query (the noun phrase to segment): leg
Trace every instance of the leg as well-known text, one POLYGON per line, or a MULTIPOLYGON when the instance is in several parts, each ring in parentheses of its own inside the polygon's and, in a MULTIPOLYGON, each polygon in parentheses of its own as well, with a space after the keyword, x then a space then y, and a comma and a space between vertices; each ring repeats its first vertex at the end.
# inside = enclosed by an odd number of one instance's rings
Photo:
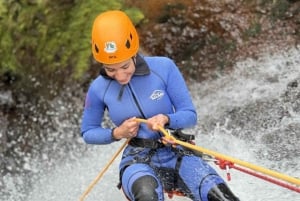
POLYGON ((133 182, 132 189, 132 193, 136 201, 154 201, 158 200, 158 196, 155 190, 158 186, 158 184, 156 180, 153 176, 147 175, 141 177, 135 181, 133 182))
POLYGON ((160 182, 151 168, 146 164, 142 164, 136 163, 138 164, 133 164, 126 168, 123 174, 122 179, 122 187, 124 192, 128 199, 132 201, 163 201, 163 190, 162 186, 160 182))
POLYGON ((219 176, 215 170, 200 158, 195 156, 184 156, 181 163, 179 170, 179 174, 181 179, 190 191, 192 193, 189 197, 196 201, 238 201, 238 199, 234 196, 226 185, 224 180, 219 176))
POLYGON ((240 200, 236 197, 234 195, 228 187, 228 186, 223 183, 216 185, 215 187, 211 188, 207 195, 208 201, 238 201, 240 200))

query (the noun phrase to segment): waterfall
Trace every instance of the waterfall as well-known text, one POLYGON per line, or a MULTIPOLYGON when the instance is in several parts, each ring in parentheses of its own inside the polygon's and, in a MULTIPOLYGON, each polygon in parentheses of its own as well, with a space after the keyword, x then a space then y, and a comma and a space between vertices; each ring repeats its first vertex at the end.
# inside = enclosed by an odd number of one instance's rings
MULTIPOLYGON (((289 48, 271 54, 267 51, 256 59, 248 59, 238 62, 233 71, 225 75, 220 75, 215 79, 199 83, 191 83, 189 87, 199 116, 199 121, 196 127, 187 131, 196 135, 196 144, 205 148, 294 177, 300 178, 300 61, 300 50, 296 48, 289 48)), ((72 144, 72 141, 76 141, 75 145, 60 151, 67 156, 64 160, 56 160, 56 155, 52 152, 48 155, 50 148, 54 146, 58 149, 62 142, 53 141, 48 145, 44 153, 40 153, 41 157, 28 161, 26 171, 22 174, 13 176, 7 175, 3 178, 4 188, 0 190, 1 200, 10 201, 71 201, 78 200, 87 187, 104 167, 124 141, 116 142, 109 146, 102 146, 86 145, 78 135, 78 139, 70 138, 64 139, 66 143, 72 144), (50 166, 48 160, 54 161, 50 166)), ((230 170, 232 180, 227 182, 234 193, 243 201, 264 201, 269 200, 276 201, 289 200, 300 201, 300 194, 236 170, 230 170)), ((118 177, 118 163, 120 159, 118 157, 87 197, 86 201, 104 200, 125 200, 121 191, 117 189, 118 177)), ((225 180, 227 173, 211 163, 225 180)), ((69 125, 66 119, 61 125, 61 130, 69 125)), ((175 197, 171 200, 189 200, 181 197, 175 197)))

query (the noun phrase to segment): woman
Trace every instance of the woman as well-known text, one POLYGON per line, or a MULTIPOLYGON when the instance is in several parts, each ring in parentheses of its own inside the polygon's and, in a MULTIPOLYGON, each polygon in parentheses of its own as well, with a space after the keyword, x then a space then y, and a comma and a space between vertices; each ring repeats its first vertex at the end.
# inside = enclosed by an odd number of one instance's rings
POLYGON ((81 133, 86 143, 93 144, 109 144, 124 138, 131 139, 124 151, 120 165, 120 184, 128 200, 136 201, 164 201, 164 191, 177 190, 193 200, 201 201, 233 201, 238 200, 231 192, 221 177, 199 157, 179 147, 166 146, 161 141, 162 135, 159 131, 159 126, 171 129, 180 129, 192 127, 197 123, 197 115, 187 87, 183 78, 173 61, 165 57, 145 57, 138 54, 139 40, 136 29, 126 14, 120 11, 108 11, 101 14, 95 19, 92 31, 92 50, 95 60, 102 64, 100 76, 92 82, 87 93, 83 115, 81 133), (100 125, 106 109, 116 128, 105 128, 100 125), (147 119, 147 124, 140 124, 135 118, 147 119))

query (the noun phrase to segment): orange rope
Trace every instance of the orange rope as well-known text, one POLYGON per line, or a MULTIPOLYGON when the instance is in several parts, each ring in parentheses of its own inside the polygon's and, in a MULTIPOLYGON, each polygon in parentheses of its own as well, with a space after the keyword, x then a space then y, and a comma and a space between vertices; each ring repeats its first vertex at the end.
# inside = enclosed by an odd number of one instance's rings
POLYGON ((85 198, 96 184, 102 177, 107 170, 113 162, 125 147, 128 143, 130 139, 131 138, 128 138, 119 149, 113 156, 106 166, 104 168, 98 175, 91 183, 86 190, 82 195, 80 198, 80 201, 83 201, 85 198))

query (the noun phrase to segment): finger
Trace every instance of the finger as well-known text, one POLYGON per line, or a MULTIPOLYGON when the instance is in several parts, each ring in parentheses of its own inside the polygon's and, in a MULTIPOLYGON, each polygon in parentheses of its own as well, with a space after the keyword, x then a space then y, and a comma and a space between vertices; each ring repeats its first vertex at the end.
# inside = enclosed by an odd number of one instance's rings
POLYGON ((130 136, 131 138, 136 137, 136 133, 130 133, 130 136))
POLYGON ((154 125, 153 123, 152 129, 156 131, 158 131, 160 128, 161 127, 159 123, 155 123, 154 125))
POLYGON ((132 117, 127 120, 129 120, 133 122, 139 123, 138 122, 137 120, 136 122, 136 117, 132 117))

